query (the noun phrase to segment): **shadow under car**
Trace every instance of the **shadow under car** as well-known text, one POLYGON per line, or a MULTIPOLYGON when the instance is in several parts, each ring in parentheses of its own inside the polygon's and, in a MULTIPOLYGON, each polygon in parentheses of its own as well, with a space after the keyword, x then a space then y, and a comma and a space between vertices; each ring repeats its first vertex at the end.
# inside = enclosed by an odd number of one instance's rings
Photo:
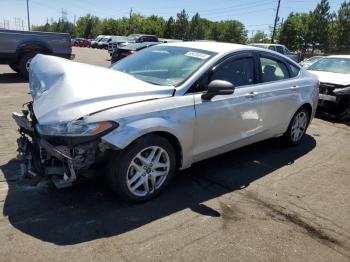
POLYGON ((0 167, 8 182, 9 190, 4 204, 3 215, 7 217, 12 226, 24 233, 41 240, 61 245, 70 245, 121 234, 132 230, 154 221, 188 208, 202 215, 216 217, 221 216, 219 212, 204 205, 203 202, 219 197, 224 194, 248 187, 250 183, 273 172, 283 166, 292 164, 295 160, 310 152, 316 145, 315 139, 307 134, 300 145, 293 147, 285 147, 279 139, 272 139, 239 149, 195 164, 189 169, 179 172, 169 187, 153 200, 140 204, 128 204, 118 199, 108 188, 101 174, 92 180, 82 180, 70 188, 58 190, 50 183, 45 184, 39 183, 37 187, 30 187, 17 180, 15 174, 20 167, 15 159, 0 167))

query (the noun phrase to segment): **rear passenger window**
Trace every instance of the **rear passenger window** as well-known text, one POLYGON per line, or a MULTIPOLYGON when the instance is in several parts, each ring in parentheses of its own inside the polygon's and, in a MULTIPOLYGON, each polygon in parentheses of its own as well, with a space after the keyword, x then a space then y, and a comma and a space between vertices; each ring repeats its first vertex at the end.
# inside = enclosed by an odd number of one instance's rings
POLYGON ((265 82, 269 82, 281 80, 290 78, 289 77, 289 72, 286 65, 284 63, 274 59, 270 58, 260 57, 262 76, 262 81, 265 82))
POLYGON ((299 72, 300 72, 300 68, 299 68, 296 66, 292 64, 289 64, 290 68, 290 71, 291 77, 295 77, 298 76, 299 72))
POLYGON ((210 81, 217 80, 224 80, 232 83, 235 87, 247 85, 250 85, 254 83, 254 62, 253 58, 248 57, 246 58, 242 58, 225 62, 217 68, 214 72, 210 77, 210 81))
POLYGON ((278 53, 284 54, 284 50, 282 46, 276 46, 276 49, 278 53))

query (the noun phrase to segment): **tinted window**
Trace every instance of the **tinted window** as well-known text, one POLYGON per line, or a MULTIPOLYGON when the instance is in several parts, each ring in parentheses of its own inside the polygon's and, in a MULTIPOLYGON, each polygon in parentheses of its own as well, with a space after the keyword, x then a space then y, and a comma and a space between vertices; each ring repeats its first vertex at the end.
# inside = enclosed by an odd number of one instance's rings
POLYGON ((284 54, 284 50, 282 46, 276 46, 276 51, 282 54, 284 54))
POLYGON ((223 80, 231 82, 235 87, 247 85, 250 85, 254 83, 254 62, 253 58, 246 57, 248 58, 242 58, 225 62, 217 68, 211 76, 209 81, 216 80, 223 80))
POLYGON ((289 78, 289 73, 286 65, 283 63, 277 60, 270 58, 261 57, 260 60, 261 63, 262 77, 263 82, 268 82, 281 80, 289 78))
POLYGON ((291 77, 295 77, 298 76, 300 69, 296 66, 292 64, 289 64, 290 68, 290 71, 291 77))
POLYGON ((152 37, 148 37, 147 40, 149 42, 156 42, 157 41, 156 38, 152 37))

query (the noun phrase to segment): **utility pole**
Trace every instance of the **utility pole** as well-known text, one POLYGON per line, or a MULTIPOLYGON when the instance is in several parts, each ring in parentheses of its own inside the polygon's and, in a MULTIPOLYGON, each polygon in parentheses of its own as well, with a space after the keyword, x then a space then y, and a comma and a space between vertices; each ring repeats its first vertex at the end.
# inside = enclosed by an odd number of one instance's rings
POLYGON ((278 17, 280 6, 280 1, 282 0, 278 0, 278 4, 277 8, 276 13, 274 24, 273 32, 271 42, 274 43, 275 33, 277 23, 278 19, 278 17))
POLYGON ((30 23, 29 8, 29 0, 27 0, 27 12, 28 26, 28 31, 32 30, 31 29, 30 27, 30 23))
POLYGON ((132 21, 131 21, 133 9, 131 7, 129 15, 129 34, 133 33, 132 30, 132 21))

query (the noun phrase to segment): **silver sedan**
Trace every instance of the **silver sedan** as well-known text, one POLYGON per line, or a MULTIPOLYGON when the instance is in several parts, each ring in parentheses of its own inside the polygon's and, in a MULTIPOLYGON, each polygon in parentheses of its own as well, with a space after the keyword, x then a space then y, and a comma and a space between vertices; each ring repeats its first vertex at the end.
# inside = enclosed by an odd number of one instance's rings
POLYGON ((301 142, 317 106, 319 83, 317 77, 283 55, 249 46, 211 42, 177 42, 150 47, 115 63, 108 69, 78 63, 50 56, 38 55, 33 59, 30 70, 30 89, 33 99, 24 114, 13 113, 22 135, 19 141, 19 148, 23 174, 51 175, 57 187, 69 186, 87 170, 94 168, 100 170, 102 164, 112 187, 123 199, 137 202, 147 200, 155 196, 168 185, 176 170, 188 168, 195 162, 269 138, 283 136, 289 144, 296 145, 301 142))

